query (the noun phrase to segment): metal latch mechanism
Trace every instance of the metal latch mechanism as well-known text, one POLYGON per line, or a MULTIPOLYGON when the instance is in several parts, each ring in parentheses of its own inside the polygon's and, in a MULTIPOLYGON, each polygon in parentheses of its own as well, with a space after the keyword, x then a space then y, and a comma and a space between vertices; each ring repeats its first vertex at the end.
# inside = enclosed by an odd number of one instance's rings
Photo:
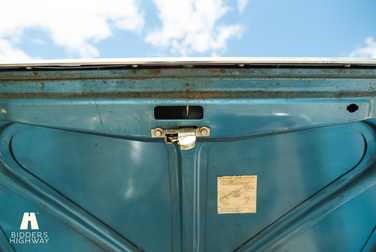
POLYGON ((164 138, 166 143, 169 144, 178 144, 181 150, 187 150, 192 149, 195 145, 196 141, 196 137, 209 137, 210 135, 210 128, 206 127, 195 128, 191 127, 189 128, 168 129, 164 129, 160 128, 151 129, 151 132, 152 138, 164 138))

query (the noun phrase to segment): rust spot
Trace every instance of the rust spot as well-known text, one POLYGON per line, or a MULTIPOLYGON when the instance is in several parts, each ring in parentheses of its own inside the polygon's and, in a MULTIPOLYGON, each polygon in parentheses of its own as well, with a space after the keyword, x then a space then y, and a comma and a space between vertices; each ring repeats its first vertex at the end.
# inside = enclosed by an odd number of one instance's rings
POLYGON ((162 71, 161 69, 150 69, 149 71, 148 69, 148 74, 151 75, 159 75, 163 72, 162 71))
POLYGON ((112 111, 109 111, 110 114, 112 111))
POLYGON ((47 208, 47 206, 41 203, 38 203, 41 205, 46 208, 47 208))
POLYGON ((277 85, 280 85, 278 82, 277 85))
POLYGON ((98 243, 93 240, 89 239, 90 243, 91 242, 103 250, 106 251, 103 247, 101 247, 98 243))
POLYGON ((241 227, 241 225, 237 223, 235 224, 239 227, 241 227))
POLYGON ((344 194, 340 195, 341 200, 344 196, 342 195, 344 194))
POLYGON ((221 150, 224 151, 226 149, 224 148, 221 150))
POLYGON ((35 76, 38 75, 38 71, 33 71, 33 73, 35 76))
POLYGON ((186 83, 185 86, 189 86, 189 83, 186 83))
POLYGON ((215 192, 211 192, 212 196, 214 193, 215 192))
POLYGON ((225 69, 220 69, 220 73, 225 73, 226 72, 225 69))
POLYGON ((15 193, 16 196, 22 199, 25 199, 20 195, 15 193))
POLYGON ((142 252, 144 252, 144 251, 141 247, 137 247, 138 250, 142 252))
POLYGON ((95 147, 96 146, 99 144, 95 143, 95 147))
POLYGON ((45 83, 43 82, 41 82, 41 87, 42 85, 41 90, 43 91, 45 87, 45 83))
POLYGON ((271 134, 275 133, 275 131, 272 131, 271 134))

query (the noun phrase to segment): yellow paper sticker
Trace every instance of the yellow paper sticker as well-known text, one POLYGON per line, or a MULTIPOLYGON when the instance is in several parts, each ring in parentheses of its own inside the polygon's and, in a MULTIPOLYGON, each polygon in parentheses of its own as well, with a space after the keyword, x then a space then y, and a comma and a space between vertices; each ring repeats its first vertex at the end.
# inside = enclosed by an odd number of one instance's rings
POLYGON ((217 178, 218 192, 218 206, 217 208, 218 214, 245 213, 256 213, 257 183, 257 175, 251 176, 225 176, 217 178))

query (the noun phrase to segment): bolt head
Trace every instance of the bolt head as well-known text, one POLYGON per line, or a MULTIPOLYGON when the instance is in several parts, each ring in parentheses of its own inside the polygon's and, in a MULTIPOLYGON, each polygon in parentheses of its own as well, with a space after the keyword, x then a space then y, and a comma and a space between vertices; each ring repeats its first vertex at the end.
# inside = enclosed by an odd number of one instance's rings
POLYGON ((163 133, 160 129, 156 129, 154 132, 154 135, 157 137, 161 137, 163 133))
POLYGON ((208 134, 208 129, 206 128, 202 128, 200 131, 201 135, 203 136, 207 136, 208 134))

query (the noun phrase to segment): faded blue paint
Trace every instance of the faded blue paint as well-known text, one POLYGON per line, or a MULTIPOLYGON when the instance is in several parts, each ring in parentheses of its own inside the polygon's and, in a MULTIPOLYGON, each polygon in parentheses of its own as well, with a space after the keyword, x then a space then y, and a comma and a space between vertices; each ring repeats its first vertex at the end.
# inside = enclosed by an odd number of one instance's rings
POLYGON ((168 69, 160 71, 141 70, 0 72, 0 182, 0 249, 7 251, 69 251, 318 251, 366 251, 375 247, 376 206, 375 133, 376 126, 373 89, 376 84, 376 71, 371 69, 226 69, 168 69), (217 177, 227 175, 258 175, 257 212, 253 214, 217 214, 217 177), (150 137, 150 128, 176 128, 180 126, 206 126, 211 128, 211 137, 199 139, 194 149, 186 151, 150 137), (70 92, 77 94, 91 90, 97 93, 114 92, 179 92, 183 93, 209 91, 217 92, 214 97, 192 99, 159 97, 153 98, 62 98, 58 95, 70 92), (20 224, 24 212, 36 212, 40 231, 48 232, 49 240, 47 244, 8 244, 13 232, 20 232, 20 224), (204 107, 203 120, 154 120, 153 107, 167 105, 196 105, 204 107), (270 93, 270 97, 247 98, 225 95, 235 91, 261 91, 270 93), (18 93, 33 93, 30 98, 10 98, 6 96, 18 93), (282 97, 278 91, 299 92, 303 95, 282 97), (346 108, 352 102, 360 107, 352 114, 346 108), (321 92, 319 97, 312 98, 308 93, 321 92), (58 96, 53 98, 42 98, 46 93, 58 96))

